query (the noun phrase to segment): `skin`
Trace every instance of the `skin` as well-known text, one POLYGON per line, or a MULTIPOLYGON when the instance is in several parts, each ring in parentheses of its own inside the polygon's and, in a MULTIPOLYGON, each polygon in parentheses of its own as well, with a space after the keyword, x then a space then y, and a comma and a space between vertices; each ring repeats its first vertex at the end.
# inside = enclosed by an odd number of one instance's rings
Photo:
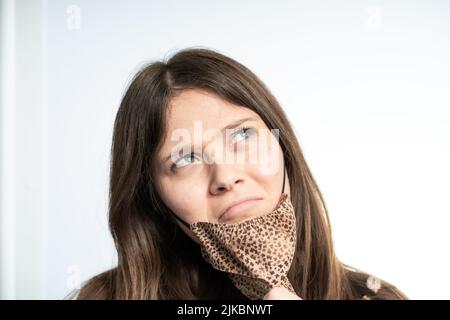
POLYGON ((287 289, 282 287, 274 287, 267 293, 263 299, 264 300, 302 300, 301 298, 296 295, 292 293, 287 289))
MULTIPOLYGON (((188 223, 203 221, 215 223, 236 223, 271 212, 275 209, 281 194, 284 171, 282 150, 278 142, 259 115, 250 109, 229 103, 212 93, 204 90, 190 89, 182 92, 170 101, 167 120, 167 136, 157 156, 160 170, 156 173, 156 185, 159 193, 166 206, 178 217, 188 223), (261 197, 236 217, 225 222, 218 219, 221 212, 232 202, 248 196, 261 197), (237 120, 252 117, 256 120, 247 121, 240 125, 253 129, 245 133, 237 128, 218 134, 222 128, 237 120), (262 147, 249 144, 251 139, 257 139, 264 131, 271 140, 270 147, 262 147), (166 157, 175 151, 179 150, 180 142, 185 143, 188 141, 200 149, 188 149, 165 161, 166 157), (246 160, 242 163, 225 160, 226 155, 241 155, 246 160), (254 162, 250 162, 250 154, 261 154, 254 162), (190 140, 181 141, 177 135, 181 133, 190 140), (170 168, 174 161, 178 165, 174 172, 170 168), (192 152, 197 154, 192 157, 188 155, 192 152), (231 137, 227 145, 226 136, 231 137)), ((283 288, 273 288, 264 299, 270 300, 279 299, 301 299, 283 288)), ((191 238, 200 244, 195 235, 180 222, 176 221, 181 229, 191 238)), ((289 178, 286 174, 284 192, 290 196, 289 178)))
MULTIPOLYGON (((201 90, 185 90, 170 101, 167 123, 167 137, 158 154, 160 165, 156 178, 158 191, 166 206, 176 215, 187 223, 202 221, 217 223, 235 223, 267 213, 274 210, 281 194, 283 175, 283 155, 280 145, 258 114, 247 108, 228 103, 212 93, 201 90), (247 196, 256 196, 261 198, 236 218, 224 222, 219 220, 219 215, 230 203, 247 196), (204 146, 195 158, 189 156, 190 150, 195 153, 197 149, 187 150, 186 154, 181 153, 165 162, 162 160, 188 140, 181 140, 172 135, 181 132, 188 135, 194 146, 204 146), (257 121, 247 121, 241 125, 253 128, 253 133, 237 132, 238 128, 230 130, 228 135, 224 132, 220 139, 211 132, 218 131, 232 122, 247 117, 254 117, 257 121), (243 147, 245 138, 255 140, 264 130, 271 141, 270 146, 261 151, 259 146, 251 147, 250 140, 246 141, 248 147, 243 147), (239 155, 246 157, 243 164, 236 161, 225 161, 227 155, 239 155), (173 172, 169 167, 183 155, 185 156, 177 164, 178 168, 173 172), (250 162, 249 154, 258 154, 259 151, 261 155, 254 163, 250 162), (234 131, 238 135, 229 139, 230 145, 225 145, 226 136, 232 137, 234 131), (202 129, 200 134, 195 134, 195 123, 202 129), (265 164, 261 159, 270 159, 265 164)), ((194 240, 198 242, 194 235, 182 223, 178 222, 183 231, 194 240)), ((286 175, 285 191, 290 196, 289 180, 286 175)))

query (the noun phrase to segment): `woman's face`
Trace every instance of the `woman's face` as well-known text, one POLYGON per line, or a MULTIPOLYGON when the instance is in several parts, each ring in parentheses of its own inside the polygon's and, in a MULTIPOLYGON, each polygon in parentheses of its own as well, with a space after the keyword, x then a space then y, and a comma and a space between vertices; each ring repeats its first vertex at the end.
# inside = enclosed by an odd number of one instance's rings
MULTIPOLYGON (((226 102, 214 94, 204 90, 184 90, 170 101, 167 122, 167 137, 157 156, 160 169, 155 173, 158 192, 168 208, 181 219, 188 223, 203 221, 217 223, 234 223, 265 214, 275 209, 281 194, 284 170, 282 151, 278 142, 277 133, 270 130, 256 113, 249 109, 226 102), (243 203, 223 213, 232 203, 249 198, 255 199, 243 203), (243 119, 248 119, 244 122, 237 123, 243 119), (250 129, 243 131, 243 127, 250 129)), ((193 239, 198 242, 194 235, 181 223, 177 221, 181 228, 193 239)), ((290 194, 289 181, 286 175, 284 192, 290 194)))

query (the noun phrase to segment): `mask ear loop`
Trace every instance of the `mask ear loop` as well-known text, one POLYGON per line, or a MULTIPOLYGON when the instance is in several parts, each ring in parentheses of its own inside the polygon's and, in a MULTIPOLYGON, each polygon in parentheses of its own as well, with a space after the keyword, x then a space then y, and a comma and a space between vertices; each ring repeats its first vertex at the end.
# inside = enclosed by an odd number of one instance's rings
POLYGON ((172 215, 180 222, 185 225, 188 229, 190 228, 188 223, 187 223, 180 218, 175 214, 172 212, 172 215))
POLYGON ((283 182, 282 193, 284 193, 285 185, 285 175, 286 177, 285 167, 284 160, 283 163, 283 182))

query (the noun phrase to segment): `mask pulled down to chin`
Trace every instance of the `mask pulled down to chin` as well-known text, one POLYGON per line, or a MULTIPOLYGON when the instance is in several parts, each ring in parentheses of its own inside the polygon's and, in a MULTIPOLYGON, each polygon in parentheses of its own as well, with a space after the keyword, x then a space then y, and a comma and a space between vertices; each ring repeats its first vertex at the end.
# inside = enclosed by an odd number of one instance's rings
POLYGON ((294 209, 287 193, 282 193, 275 209, 269 213, 237 223, 228 224, 221 223, 198 222, 189 224, 190 229, 201 242, 201 253, 204 259, 216 269, 227 273, 233 283, 244 295, 253 300, 262 299, 272 287, 284 287, 296 294, 287 276, 294 256, 296 244, 296 219, 294 209))

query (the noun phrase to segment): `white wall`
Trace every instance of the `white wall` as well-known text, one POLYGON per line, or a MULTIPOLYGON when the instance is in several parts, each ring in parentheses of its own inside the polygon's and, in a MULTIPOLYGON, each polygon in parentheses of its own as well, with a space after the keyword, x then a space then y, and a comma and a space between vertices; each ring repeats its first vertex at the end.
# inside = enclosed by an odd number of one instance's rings
POLYGON ((107 225, 108 165, 113 120, 127 83, 142 63, 161 58, 186 46, 203 46, 218 50, 240 61, 260 76, 282 103, 295 127, 301 146, 323 193, 330 213, 337 252, 342 261, 388 280, 414 299, 449 298, 446 289, 450 284, 445 272, 450 269, 449 244, 450 184, 450 4, 446 1, 263 1, 189 1, 100 1, 4 1, 2 5, 2 27, 1 140, 1 294, 3 298, 41 298, 60 299, 73 287, 97 273, 115 265, 116 257, 107 225), (24 47, 27 31, 34 30, 28 46, 24 47), (11 37, 17 40, 15 50, 11 46, 11 37))

